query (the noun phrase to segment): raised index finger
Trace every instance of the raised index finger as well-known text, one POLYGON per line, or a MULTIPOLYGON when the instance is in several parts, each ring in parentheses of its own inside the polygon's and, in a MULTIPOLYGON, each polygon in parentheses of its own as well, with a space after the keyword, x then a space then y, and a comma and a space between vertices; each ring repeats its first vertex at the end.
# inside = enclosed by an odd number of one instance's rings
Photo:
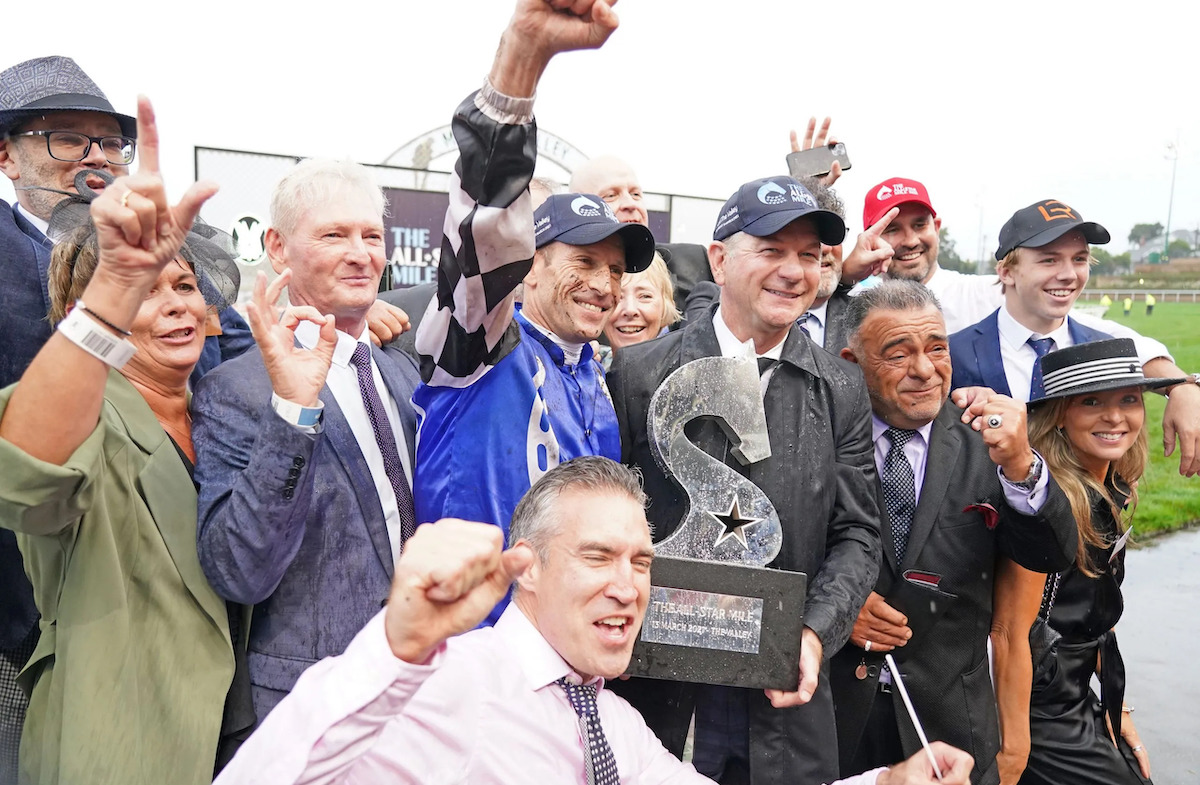
POLYGON ((871 234, 878 236, 882 234, 899 213, 898 207, 893 207, 886 213, 874 224, 868 230, 871 234))
POLYGON ((159 142, 155 115, 150 100, 144 95, 138 95, 138 114, 137 121, 138 137, 137 141, 139 165, 138 172, 155 175, 159 174, 159 142))

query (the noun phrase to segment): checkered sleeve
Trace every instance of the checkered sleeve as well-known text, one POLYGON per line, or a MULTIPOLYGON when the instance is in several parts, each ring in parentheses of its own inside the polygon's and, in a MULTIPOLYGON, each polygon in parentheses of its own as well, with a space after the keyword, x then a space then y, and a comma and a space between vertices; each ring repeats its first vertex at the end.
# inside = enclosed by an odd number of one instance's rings
POLYGON ((437 281, 437 292, 418 328, 416 343, 422 378, 429 386, 468 387, 515 348, 521 337, 513 318, 513 291, 530 269, 534 252, 533 214, 528 186, 533 174, 536 155, 536 128, 532 114, 533 99, 504 96, 488 84, 465 100, 457 110, 451 126, 461 155, 452 176, 437 281))

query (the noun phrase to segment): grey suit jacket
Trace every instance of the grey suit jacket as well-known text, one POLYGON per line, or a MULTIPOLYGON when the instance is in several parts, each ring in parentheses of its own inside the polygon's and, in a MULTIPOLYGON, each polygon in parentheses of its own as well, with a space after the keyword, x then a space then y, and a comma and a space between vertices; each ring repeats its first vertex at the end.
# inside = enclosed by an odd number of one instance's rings
MULTIPOLYGON (((875 591, 907 615, 914 637, 893 652, 929 740, 943 740, 976 756, 972 782, 998 783, 995 759, 999 746, 998 722, 986 648, 991 625, 993 582, 997 558, 1003 555, 1032 570, 1049 573, 1071 564, 1076 548, 1076 528, 1065 496, 1052 478, 1039 516, 1024 516, 1007 505, 999 477, 980 435, 960 420, 961 410, 947 402, 932 425, 924 478, 903 563, 899 565, 886 508, 881 499, 884 559, 875 591), (992 520, 979 506, 988 503, 998 514, 992 520), (921 585, 936 582, 936 591, 921 585)), ((883 654, 866 652, 849 642, 832 660, 831 667, 843 777, 851 773, 848 769, 873 701, 891 698, 906 756, 922 748, 899 694, 882 695, 876 690, 883 654), (855 671, 860 664, 866 664, 868 676, 860 680, 855 671)))
MULTIPOLYGON (((383 512, 367 464, 340 407, 327 387, 319 395, 325 406, 322 424, 314 435, 285 423, 270 407, 272 389, 258 348, 220 366, 202 379, 193 400, 193 435, 197 456, 196 479, 199 486, 198 546, 201 565, 216 591, 225 598, 255 606, 249 641, 249 669, 259 721, 292 687, 302 672, 319 659, 340 654, 356 633, 375 615, 388 595, 393 563, 383 512)), ((373 357, 400 412, 411 461, 416 417, 409 402, 418 378, 414 362, 395 350, 373 349, 373 357)))

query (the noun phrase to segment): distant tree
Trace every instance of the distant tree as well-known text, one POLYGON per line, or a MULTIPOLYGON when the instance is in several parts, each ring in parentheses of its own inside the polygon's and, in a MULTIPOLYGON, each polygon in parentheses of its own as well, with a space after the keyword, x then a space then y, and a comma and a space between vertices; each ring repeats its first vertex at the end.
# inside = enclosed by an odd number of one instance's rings
POLYGON ((1180 239, 1175 239, 1170 242, 1167 248, 1167 256, 1172 259, 1190 258, 1193 254, 1191 246, 1184 240, 1180 239))
POLYGON ((1157 222, 1153 224, 1141 223, 1137 224, 1132 228, 1128 237, 1128 242, 1134 245, 1141 246, 1150 240, 1163 234, 1164 230, 1162 224, 1157 222))
POLYGON ((1109 275, 1124 271, 1127 267, 1128 263, 1128 253, 1124 254, 1125 260, 1125 265, 1118 265, 1117 258, 1103 248, 1097 246, 1091 248, 1091 254, 1097 263, 1092 269, 1092 273, 1109 275))
POLYGON ((938 264, 943 268, 965 273, 976 273, 976 266, 974 262, 962 259, 957 251, 955 242, 949 235, 946 227, 942 226, 939 230, 939 241, 938 264))

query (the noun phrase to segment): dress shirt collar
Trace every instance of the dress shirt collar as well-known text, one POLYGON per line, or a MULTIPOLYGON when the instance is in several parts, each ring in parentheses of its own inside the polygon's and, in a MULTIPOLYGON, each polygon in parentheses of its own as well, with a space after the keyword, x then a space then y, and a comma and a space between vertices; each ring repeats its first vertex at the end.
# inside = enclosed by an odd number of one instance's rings
POLYGON ((1006 305, 1002 305, 999 310, 997 321, 998 331, 1001 339, 1014 349, 1020 349, 1031 337, 1050 338, 1054 340, 1056 348, 1065 348, 1071 345, 1068 321, 1065 317, 1058 328, 1044 335, 1038 334, 1018 322, 1009 312, 1006 305))
POLYGON ((819 306, 816 306, 810 309, 807 313, 809 316, 815 318, 821 327, 823 328, 826 323, 826 317, 829 300, 828 299, 819 306))
MULTIPOLYGON (((358 343, 362 341, 367 332, 365 327, 363 332, 356 338, 342 331, 337 331, 337 341, 332 360, 333 364, 343 368, 349 367, 353 353, 358 343)), ((320 328, 315 322, 303 321, 295 329, 295 337, 304 348, 311 349, 318 343, 320 328)))
MULTIPOLYGON (((872 439, 873 443, 878 442, 880 439, 891 426, 881 419, 872 412, 872 439)), ((916 430, 925 445, 929 444, 933 421, 930 421, 916 430)))
MULTIPOLYGON (((740 354, 741 348, 744 344, 732 332, 723 318, 723 306, 717 308, 712 318, 713 325, 722 357, 736 357, 740 354)), ((785 341, 781 339, 777 344, 761 354, 756 353, 758 357, 764 357, 780 361, 785 341)))
POLYGON ((48 222, 23 209, 18 202, 15 204, 16 208, 25 219, 39 230, 44 235, 48 237, 48 232, 49 226, 48 222))
MULTIPOLYGON (((526 615, 518 606, 517 601, 512 601, 494 625, 495 631, 520 667, 530 689, 536 691, 554 683, 565 676, 572 682, 583 683, 580 677, 549 643, 526 615)), ((603 687, 603 679, 595 677, 588 684, 599 682, 597 689, 603 687)))

